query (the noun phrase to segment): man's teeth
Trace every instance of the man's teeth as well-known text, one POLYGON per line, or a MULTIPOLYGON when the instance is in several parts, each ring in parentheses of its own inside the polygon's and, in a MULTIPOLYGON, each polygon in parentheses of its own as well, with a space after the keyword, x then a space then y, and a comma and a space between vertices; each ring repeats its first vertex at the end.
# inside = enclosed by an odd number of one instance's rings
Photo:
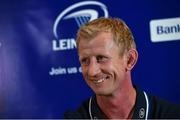
POLYGON ((97 84, 98 83, 104 82, 105 79, 104 78, 102 79, 92 81, 97 84))

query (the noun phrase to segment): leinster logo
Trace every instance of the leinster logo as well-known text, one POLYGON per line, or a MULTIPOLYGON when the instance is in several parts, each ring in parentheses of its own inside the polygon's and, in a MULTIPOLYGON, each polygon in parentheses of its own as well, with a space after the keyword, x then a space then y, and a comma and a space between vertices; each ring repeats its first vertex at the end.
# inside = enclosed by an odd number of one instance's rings
POLYGON ((80 26, 84 24, 89 21, 96 19, 100 17, 108 17, 108 13, 107 8, 103 3, 95 1, 82 1, 84 2, 79 2, 72 5, 63 10, 56 18, 53 26, 53 30, 54 38, 52 41, 52 49, 55 53, 52 56, 52 65, 50 69, 49 74, 51 76, 63 75, 67 80, 69 78, 64 76, 66 75, 75 74, 81 73, 81 68, 79 64, 76 48, 76 42, 75 37, 76 33, 80 26))
POLYGON ((82 2, 76 3, 68 7, 61 12, 57 17, 54 23, 53 29, 53 33, 55 38, 56 39, 52 41, 52 45, 53 51, 71 50, 72 49, 76 48, 75 39, 75 37, 74 39, 77 30, 80 26, 87 22, 95 19, 99 17, 108 17, 108 13, 107 8, 103 3, 95 1, 84 1, 82 2))

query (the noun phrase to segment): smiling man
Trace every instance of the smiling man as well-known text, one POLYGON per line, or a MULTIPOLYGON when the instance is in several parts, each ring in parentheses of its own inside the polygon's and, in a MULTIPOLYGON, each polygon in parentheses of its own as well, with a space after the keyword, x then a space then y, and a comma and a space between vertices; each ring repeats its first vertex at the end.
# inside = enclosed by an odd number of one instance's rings
POLYGON ((92 90, 94 91, 95 95, 86 101, 84 101, 80 107, 76 111, 72 112, 65 112, 65 118, 80 118, 93 119, 97 118, 102 119, 136 119, 159 118, 180 118, 180 107, 169 103, 154 96, 149 95, 145 92, 139 89, 132 84, 131 71, 136 63, 138 58, 138 54, 132 33, 126 24, 121 20, 117 18, 99 18, 88 23, 82 26, 79 30, 77 36, 77 48, 82 69, 82 73, 85 80, 92 90))

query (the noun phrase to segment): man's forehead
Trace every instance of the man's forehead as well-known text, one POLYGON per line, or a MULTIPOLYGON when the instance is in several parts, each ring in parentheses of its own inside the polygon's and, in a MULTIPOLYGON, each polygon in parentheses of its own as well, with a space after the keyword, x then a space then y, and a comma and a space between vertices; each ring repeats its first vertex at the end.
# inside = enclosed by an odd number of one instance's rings
POLYGON ((105 36, 107 37, 101 37, 99 38, 97 37, 91 40, 91 41, 84 40, 83 39, 79 45, 79 50, 78 48, 79 54, 80 55, 84 56, 89 55, 93 55, 106 54, 110 54, 108 53, 114 51, 119 51, 119 49, 117 45, 116 45, 114 41, 111 37, 105 36))
POLYGON ((107 39, 105 40, 96 40, 86 41, 82 41, 79 45, 79 50, 98 50, 109 49, 113 48, 115 44, 113 40, 107 39))

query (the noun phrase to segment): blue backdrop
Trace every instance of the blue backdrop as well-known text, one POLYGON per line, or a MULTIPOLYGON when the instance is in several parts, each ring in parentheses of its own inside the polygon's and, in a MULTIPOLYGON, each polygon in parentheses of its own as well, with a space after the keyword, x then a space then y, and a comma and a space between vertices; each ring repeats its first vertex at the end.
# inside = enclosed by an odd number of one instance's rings
POLYGON ((62 118, 64 112, 68 109, 74 109, 78 107, 82 100, 86 99, 93 94, 82 78, 80 66, 76 50, 75 39, 76 31, 79 27, 79 26, 92 19, 99 17, 105 17, 109 16, 122 18, 126 22, 133 32, 139 54, 139 59, 132 73, 134 84, 150 93, 161 97, 175 103, 180 103, 180 74, 179 70, 180 66, 180 40, 180 13, 179 0, 148 0, 144 1, 136 0, 113 0, 82 1, 78 0, 74 1, 62 0, 11 0, 1 0, 0 3, 0 118, 62 118), (168 40, 155 37, 161 41, 156 40, 154 43, 151 33, 152 29, 150 26, 150 21, 155 21, 159 20, 164 29, 163 35, 156 34, 161 37, 164 35, 168 40), (167 19, 167 22, 160 21, 167 19), (170 25, 175 27, 171 29, 170 25), (175 40, 172 36, 175 36, 175 40))

